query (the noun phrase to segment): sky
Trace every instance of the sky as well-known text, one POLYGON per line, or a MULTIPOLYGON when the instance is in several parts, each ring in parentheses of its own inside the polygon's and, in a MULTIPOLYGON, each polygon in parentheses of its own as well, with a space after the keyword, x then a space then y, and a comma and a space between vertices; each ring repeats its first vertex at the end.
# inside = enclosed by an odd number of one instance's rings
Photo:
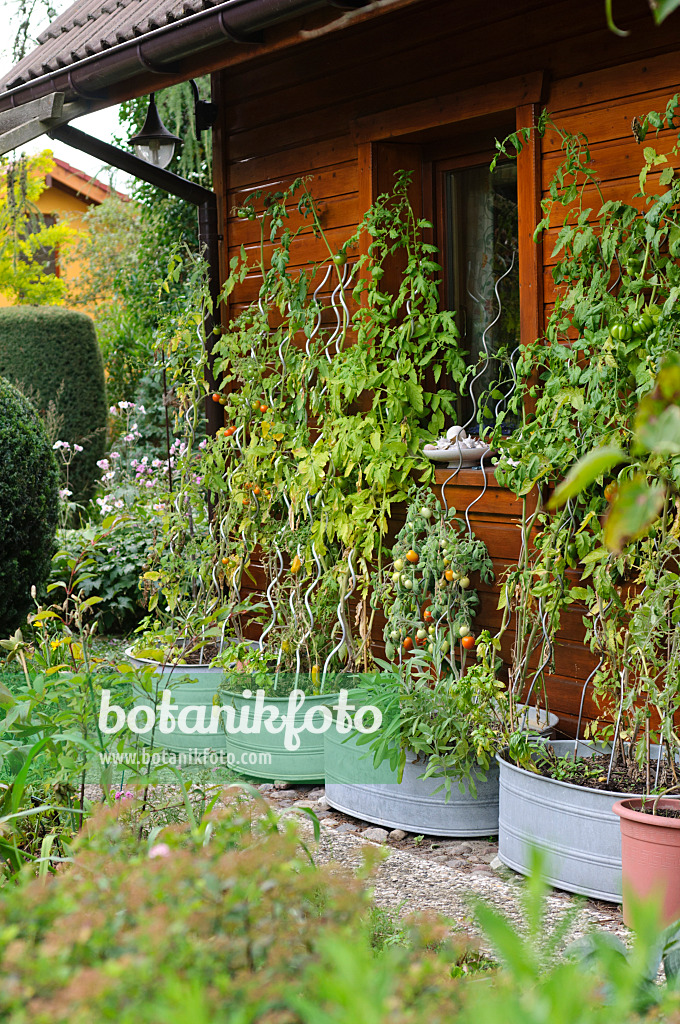
MULTIPOLYGON (((124 192, 129 191, 130 177, 119 170, 104 168, 100 161, 55 140, 43 136, 22 147, 22 151, 30 154, 39 152, 46 148, 51 149, 56 157, 65 161, 74 167, 124 192)), ((74 120, 70 123, 81 130, 104 141, 113 142, 113 136, 119 132, 118 109, 117 105, 74 120)), ((4 0, 0 0, 0 39, 5 40, 5 46, 0 52, 0 74, 4 75, 13 65, 11 54, 11 43, 16 33, 16 15, 13 3, 4 0)), ((37 20, 33 33, 34 38, 46 25, 47 19, 37 20)), ((64 0, 57 0, 55 5, 59 11, 66 9, 68 5, 64 0)))

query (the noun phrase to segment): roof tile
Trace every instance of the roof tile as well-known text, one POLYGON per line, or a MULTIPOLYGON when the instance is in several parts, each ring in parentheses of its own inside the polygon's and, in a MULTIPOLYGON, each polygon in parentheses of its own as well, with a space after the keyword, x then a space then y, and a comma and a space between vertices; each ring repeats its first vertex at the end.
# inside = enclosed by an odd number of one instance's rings
POLYGON ((38 37, 38 45, 0 79, 0 89, 8 89, 92 55, 104 52, 114 46, 139 37, 153 30, 186 18, 200 11, 219 6, 224 0, 103 0, 76 0, 73 4, 58 16, 38 37))

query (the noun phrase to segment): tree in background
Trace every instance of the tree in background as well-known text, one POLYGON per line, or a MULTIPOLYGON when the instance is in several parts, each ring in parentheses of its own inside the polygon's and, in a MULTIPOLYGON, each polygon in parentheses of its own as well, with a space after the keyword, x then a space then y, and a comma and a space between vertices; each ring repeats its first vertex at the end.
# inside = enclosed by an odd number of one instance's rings
POLYGON ((0 293, 10 299, 13 304, 60 304, 64 299, 66 283, 53 272, 57 249, 62 251, 71 244, 75 236, 74 230, 66 221, 48 225, 35 204, 46 187, 45 177, 55 165, 51 152, 46 150, 36 156, 21 155, 17 161, 7 160, 0 162, 0 293))

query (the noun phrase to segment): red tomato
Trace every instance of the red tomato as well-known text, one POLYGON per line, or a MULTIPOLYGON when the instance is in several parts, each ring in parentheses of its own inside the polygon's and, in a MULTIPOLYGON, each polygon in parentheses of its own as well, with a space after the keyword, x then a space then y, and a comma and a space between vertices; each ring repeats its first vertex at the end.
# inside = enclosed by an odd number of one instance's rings
POLYGON ((406 652, 412 650, 413 646, 413 639, 408 636, 404 640, 403 644, 403 648, 406 652))
POLYGON ((461 642, 463 647, 467 650, 471 649, 476 646, 476 641, 474 635, 468 634, 462 638, 461 642))

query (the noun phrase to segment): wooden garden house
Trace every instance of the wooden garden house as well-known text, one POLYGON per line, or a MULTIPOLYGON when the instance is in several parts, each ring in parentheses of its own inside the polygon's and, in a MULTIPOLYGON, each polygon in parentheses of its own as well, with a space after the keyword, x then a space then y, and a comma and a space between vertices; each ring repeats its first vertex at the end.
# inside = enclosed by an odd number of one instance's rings
MULTIPOLYGON (((231 256, 256 241, 256 226, 233 213, 255 190, 274 191, 307 174, 331 243, 341 245, 378 194, 390 188, 396 170, 413 172, 412 203, 432 222, 443 265, 442 302, 474 319, 470 296, 476 290, 464 270, 483 250, 484 196, 495 187, 515 210, 517 247, 515 341, 523 344, 539 337, 554 300, 550 238, 542 247, 532 240, 546 186, 561 157, 555 135, 533 140, 491 187, 487 170, 495 139, 534 123, 545 106, 560 126, 587 134, 605 196, 630 200, 636 190, 641 155, 630 124, 651 109, 662 109, 680 86, 680 13, 657 27, 642 0, 618 0, 614 16, 625 37, 607 29, 604 0, 519 0, 481 5, 443 0, 129 0, 78 0, 40 36, 39 43, 0 83, 0 137, 5 150, 88 112, 201 75, 210 74, 217 115, 213 133, 217 234, 214 255, 223 281, 231 256)), ((567 732, 574 729, 583 681, 595 664, 583 642, 582 609, 575 608, 564 617, 550 684, 552 704, 567 732)), ((518 555, 517 500, 497 484, 489 468, 487 490, 474 507, 474 530, 487 543, 498 574, 518 555)), ((462 470, 448 485, 450 504, 462 509, 480 495, 480 469, 462 470)), ((493 587, 483 593, 479 620, 492 629, 499 621, 493 587)), ((310 231, 296 249, 299 265, 318 258, 318 242, 310 231)), ((232 310, 255 298, 256 282, 248 278, 231 297, 232 310)), ((440 485, 451 473, 444 469, 436 471, 440 485)))

